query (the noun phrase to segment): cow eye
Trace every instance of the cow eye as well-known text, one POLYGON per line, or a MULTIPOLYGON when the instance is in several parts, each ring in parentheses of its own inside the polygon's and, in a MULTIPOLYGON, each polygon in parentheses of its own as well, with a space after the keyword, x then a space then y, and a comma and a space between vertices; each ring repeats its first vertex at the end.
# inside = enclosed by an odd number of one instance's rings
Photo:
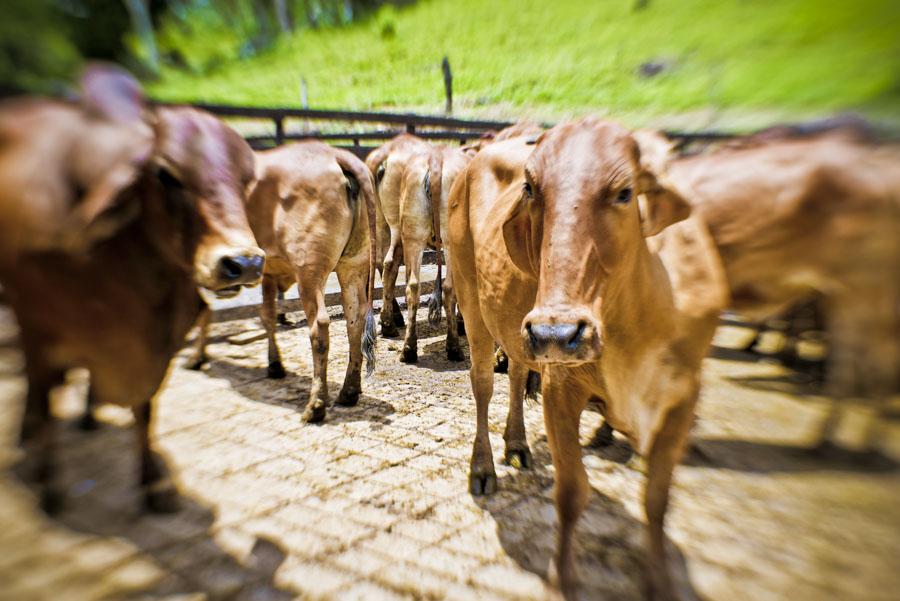
POLYGON ((526 181, 523 186, 523 190, 525 194, 528 198, 533 198, 533 189, 530 183, 526 181))
POLYGON ((624 204, 630 202, 632 195, 632 190, 629 186, 620 190, 615 198, 615 202, 624 204))

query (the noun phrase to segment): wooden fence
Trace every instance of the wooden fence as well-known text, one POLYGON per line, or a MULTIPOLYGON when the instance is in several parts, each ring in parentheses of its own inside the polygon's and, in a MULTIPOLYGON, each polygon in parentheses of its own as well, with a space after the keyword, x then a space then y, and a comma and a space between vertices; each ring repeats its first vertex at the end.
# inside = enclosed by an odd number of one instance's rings
MULTIPOLYGON (((507 121, 475 120, 407 113, 367 112, 238 106, 210 104, 193 105, 230 121, 240 120, 270 122, 265 134, 247 133, 245 137, 254 149, 275 147, 289 141, 308 139, 319 139, 348 149, 363 158, 374 148, 401 133, 413 133, 424 139, 453 142, 462 145, 478 139, 488 132, 501 130, 513 123, 507 121), (366 129, 360 129, 361 124, 371 125, 366 129)), ((718 132, 670 132, 669 136, 687 143, 712 141, 731 138, 733 134, 718 132)))

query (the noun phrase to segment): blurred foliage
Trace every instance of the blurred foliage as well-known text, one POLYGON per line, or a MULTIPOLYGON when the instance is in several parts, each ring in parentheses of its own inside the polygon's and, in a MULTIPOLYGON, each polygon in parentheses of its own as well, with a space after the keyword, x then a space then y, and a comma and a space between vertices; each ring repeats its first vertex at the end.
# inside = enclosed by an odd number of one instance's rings
POLYGON ((253 56, 273 45, 281 33, 346 25, 384 4, 386 0, 135 0, 152 22, 151 48, 138 33, 133 18, 126 8, 128 0, 3 0, 0 22, 0 94, 24 91, 39 92, 60 92, 86 59, 118 61, 145 78, 155 74, 153 55, 158 53, 165 66, 199 76, 227 62, 253 56), (284 31, 276 13, 279 4, 283 9, 287 27, 284 31))
MULTIPOLYGON (((633 1, 428 0, 404 7, 383 6, 370 17, 341 28, 304 29, 277 40, 272 48, 245 59, 229 59, 201 77, 184 70, 164 69, 162 80, 150 87, 154 94, 169 99, 264 105, 299 105, 301 77, 307 81, 311 106, 353 108, 394 107, 435 112, 444 105, 440 61, 446 53, 453 68, 456 106, 462 113, 516 116, 530 114, 551 119, 600 109, 637 125, 657 116, 694 114, 704 126, 745 112, 763 121, 818 115, 847 109, 896 118, 900 109, 900 4, 895 0, 653 0, 637 11, 633 1)), ((193 43, 215 45, 215 37, 193 43)))
POLYGON ((55 91, 53 82, 64 79, 79 65, 81 55, 69 29, 66 16, 52 0, 4 0, 0 23, 0 92, 9 93, 24 90, 47 92, 55 91))

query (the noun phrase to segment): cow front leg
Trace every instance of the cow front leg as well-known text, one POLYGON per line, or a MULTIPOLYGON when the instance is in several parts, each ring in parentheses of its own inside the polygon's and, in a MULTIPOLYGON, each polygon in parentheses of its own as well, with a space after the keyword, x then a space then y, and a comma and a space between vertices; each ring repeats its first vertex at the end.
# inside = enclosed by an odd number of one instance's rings
POLYGON ((417 314, 420 298, 420 282, 422 253, 425 247, 419 242, 404 242, 404 261, 406 265, 407 282, 406 287, 407 313, 407 326, 403 346, 399 356, 402 363, 414 363, 418 362, 417 347, 417 314))
POLYGON ((364 263, 350 268, 343 268, 339 266, 337 273, 341 288, 343 308, 347 326, 349 349, 349 358, 346 375, 336 403, 343 406, 355 406, 358 402, 361 389, 362 341, 367 308, 366 297, 366 287, 367 267, 364 263))
POLYGON ((329 399, 327 377, 327 367, 329 348, 329 330, 330 320, 326 308, 324 294, 324 287, 328 272, 323 275, 319 273, 313 275, 301 274, 299 278, 301 299, 304 307, 310 332, 309 336, 311 346, 313 362, 313 376, 308 403, 302 415, 303 419, 310 423, 320 422, 325 418, 329 399))
POLYGON ((478 322, 470 325, 469 341, 470 347, 470 379, 476 407, 476 431, 470 465, 469 486, 471 495, 489 495, 497 491, 497 480, 489 437, 488 420, 488 410, 493 391, 493 375, 491 359, 493 350, 493 340, 479 316, 470 320, 478 322))
POLYGON ((210 306, 204 302, 196 324, 198 331, 197 337, 194 348, 194 353, 187 363, 188 369, 195 370, 200 370, 204 364, 208 361, 206 350, 208 339, 208 333, 212 312, 210 306))
POLYGON ((140 459, 140 470, 139 481, 142 488, 145 508, 154 513, 170 513, 179 510, 178 495, 164 462, 157 454, 152 451, 150 444, 150 429, 154 420, 154 405, 153 401, 148 401, 132 409, 135 420, 135 428, 140 459))
POLYGON ((532 465, 532 455, 527 442, 524 421, 523 404, 528 374, 528 368, 511 360, 509 372, 509 407, 504 435, 505 447, 505 459, 508 464, 518 469, 529 469, 532 465))
POLYGON ((565 384, 567 380, 565 370, 545 368, 542 377, 542 390, 545 426, 555 472, 555 487, 554 492, 559 524, 557 553, 550 570, 550 580, 555 582, 567 599, 574 598, 577 586, 574 550, 574 536, 576 523, 588 503, 590 491, 586 472, 583 465, 579 437, 579 426, 581 413, 587 401, 587 394, 573 386, 565 384))
POLYGON ((59 512, 63 504, 63 493, 58 481, 57 449, 58 441, 57 422, 52 418, 50 403, 50 391, 63 382, 64 373, 53 370, 45 370, 28 364, 26 351, 26 371, 28 379, 28 388, 25 413, 22 426, 21 439, 23 445, 27 443, 33 448, 36 458, 34 477, 39 489, 41 507, 49 516, 59 512))
POLYGON ((677 405, 668 412, 651 446, 647 461, 647 478, 644 503, 647 518, 648 584, 649 598, 654 599, 669 600, 677 598, 666 561, 664 523, 673 471, 675 466, 681 459, 693 420, 694 400, 688 400, 677 405))
POLYGON ((278 288, 277 280, 272 274, 264 274, 262 281, 262 303, 260 307, 260 316, 266 332, 268 343, 268 356, 267 377, 274 379, 281 379, 285 377, 286 373, 282 363, 280 352, 276 338, 276 300, 278 288))
POLYGON ((99 426, 99 423, 96 419, 94 412, 98 404, 96 400, 93 385, 89 385, 86 398, 85 408, 84 412, 78 421, 78 426, 80 430, 87 432, 97 430, 99 426))

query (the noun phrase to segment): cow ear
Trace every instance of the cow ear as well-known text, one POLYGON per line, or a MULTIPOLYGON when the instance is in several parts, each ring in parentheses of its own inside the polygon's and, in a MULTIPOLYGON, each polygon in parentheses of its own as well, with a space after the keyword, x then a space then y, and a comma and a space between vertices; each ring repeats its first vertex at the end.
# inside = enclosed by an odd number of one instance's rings
POLYGON ((541 241, 541 225, 535 215, 536 211, 532 205, 535 201, 529 198, 523 193, 521 198, 512 206, 504 222, 502 229, 505 244, 508 252, 515 266, 523 273, 537 277, 539 270, 539 252, 541 241))
POLYGON ((141 120, 145 105, 143 94, 139 83, 126 71, 115 66, 95 63, 88 66, 82 75, 80 83, 82 96, 82 105, 92 113, 115 122, 124 123, 133 123, 141 120))
POLYGON ((688 217, 691 211, 689 203, 676 191, 672 187, 660 184, 655 174, 643 169, 638 174, 637 183, 642 235, 646 237, 653 236, 669 226, 688 217))

